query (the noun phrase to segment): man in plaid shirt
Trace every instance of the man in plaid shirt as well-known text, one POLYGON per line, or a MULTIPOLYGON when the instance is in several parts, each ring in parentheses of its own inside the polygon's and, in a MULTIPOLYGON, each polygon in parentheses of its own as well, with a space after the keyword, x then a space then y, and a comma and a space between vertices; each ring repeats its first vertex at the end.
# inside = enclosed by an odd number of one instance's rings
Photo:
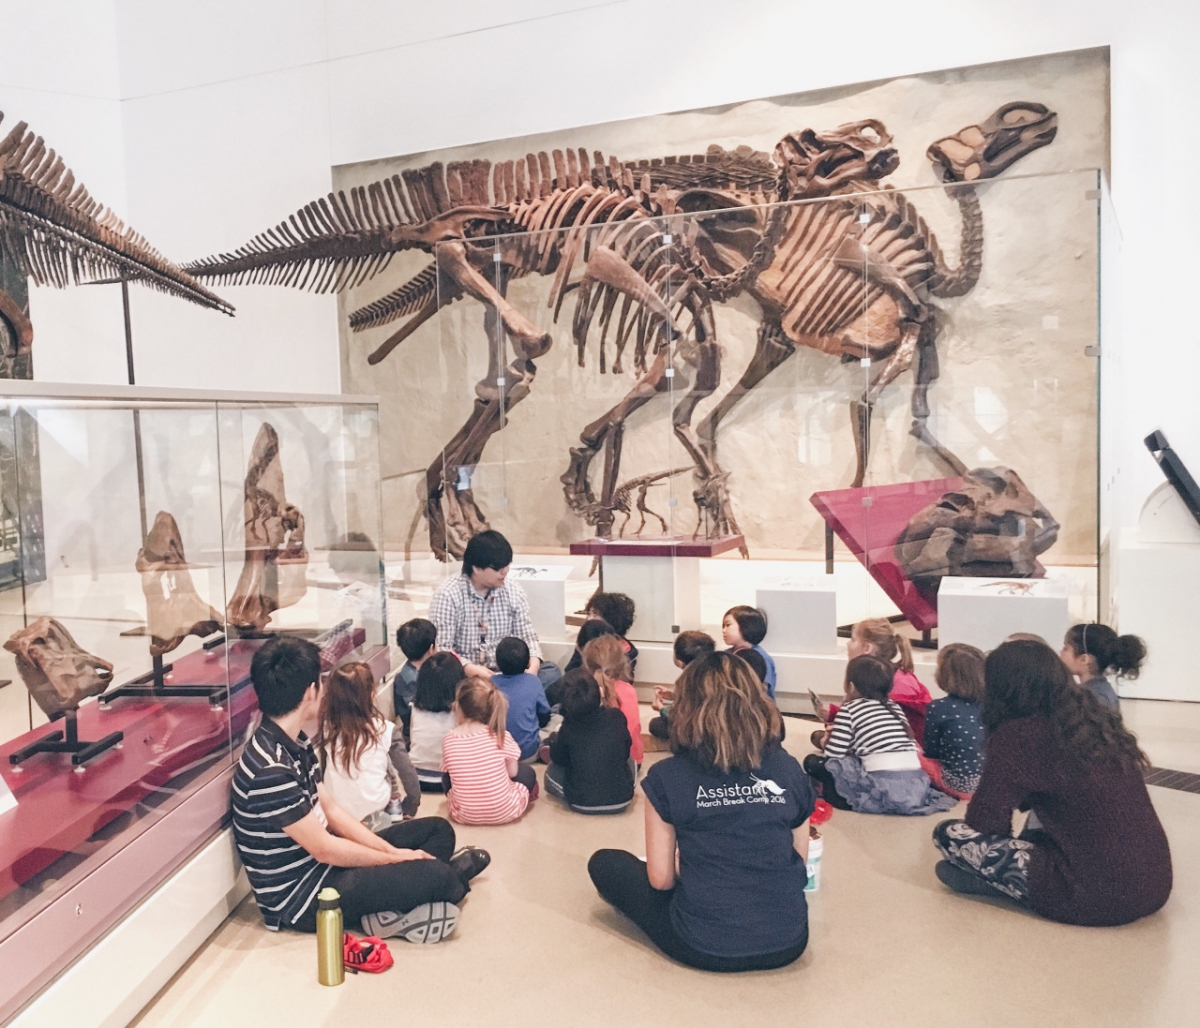
POLYGON ((537 675, 547 690, 561 680, 561 671, 555 664, 543 661, 539 642, 530 619, 528 601, 519 583, 506 581, 513 554, 511 546, 500 532, 489 530, 476 534, 469 542, 464 553, 462 573, 440 586, 431 599, 429 618, 437 628, 438 648, 452 650, 463 660, 496 671, 495 650, 501 640, 510 636, 522 639, 530 650, 529 672, 537 675))

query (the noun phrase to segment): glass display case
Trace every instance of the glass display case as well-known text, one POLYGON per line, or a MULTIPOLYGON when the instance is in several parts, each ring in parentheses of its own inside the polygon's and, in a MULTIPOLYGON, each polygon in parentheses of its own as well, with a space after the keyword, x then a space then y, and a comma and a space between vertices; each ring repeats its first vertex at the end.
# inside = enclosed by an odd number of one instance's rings
MULTIPOLYGON (((648 165, 617 195, 581 190, 522 231, 440 243, 423 280, 417 254, 402 269, 437 292, 412 325, 370 328, 353 352, 378 358, 404 339, 377 381, 401 396, 381 423, 388 547, 404 555, 390 575, 404 615, 419 612, 472 533, 485 525, 504 531, 522 561, 571 563, 566 615, 596 586, 641 589, 635 639, 665 643, 682 627, 718 628, 723 609, 774 591, 785 620, 822 618, 818 643, 778 621, 765 647, 825 654, 857 619, 886 616, 927 647, 938 643, 940 583, 949 578, 1049 580, 1066 617, 1097 617, 1101 226, 1110 221, 1100 173, 1094 170, 902 189, 863 186, 820 199, 768 204, 751 190, 673 192, 656 184, 669 170, 648 165)), ((380 291, 377 283, 343 298, 347 313, 380 291)), ((804 696, 802 683, 780 671, 780 692, 804 696)), ((412 290, 394 293, 417 308, 412 290)))
POLYGON ((318 644, 326 668, 350 659, 368 660, 380 675, 388 670, 376 402, 364 398, 202 393, 133 387, 89 388, 8 382, 0 394, 0 777, 0 1020, 6 1017, 209 839, 227 818, 229 776, 257 712, 248 672, 254 652, 275 633, 297 634, 318 644))

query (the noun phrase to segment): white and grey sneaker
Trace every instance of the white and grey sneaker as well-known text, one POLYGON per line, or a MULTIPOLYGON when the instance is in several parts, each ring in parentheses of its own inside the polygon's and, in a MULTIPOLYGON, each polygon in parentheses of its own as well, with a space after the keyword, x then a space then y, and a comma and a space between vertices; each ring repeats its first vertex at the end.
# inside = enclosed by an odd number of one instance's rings
POLYGON ((442 941, 453 933, 460 915, 460 909, 452 903, 441 901, 422 904, 405 913, 393 911, 382 911, 365 915, 360 922, 364 933, 382 938, 401 937, 414 944, 432 944, 442 941))

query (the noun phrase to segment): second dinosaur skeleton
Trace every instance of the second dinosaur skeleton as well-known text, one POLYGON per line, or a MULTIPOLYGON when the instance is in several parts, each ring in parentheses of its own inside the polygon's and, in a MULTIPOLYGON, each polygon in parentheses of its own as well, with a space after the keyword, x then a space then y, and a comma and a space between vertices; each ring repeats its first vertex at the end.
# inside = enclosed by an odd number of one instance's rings
POLYGON ((673 397, 672 430, 694 465, 693 499, 710 536, 738 535, 725 471, 717 460, 718 426, 739 401, 802 346, 846 360, 871 358, 871 379, 851 408, 857 457, 853 485, 862 484, 869 458, 871 410, 895 378, 915 367, 911 433, 957 474, 966 468, 929 430, 928 388, 937 377, 938 298, 960 296, 974 288, 982 268, 983 218, 972 183, 991 177, 1055 137, 1057 117, 1042 104, 1015 102, 928 149, 962 218, 958 266, 949 267, 933 234, 903 194, 879 185, 900 163, 884 124, 871 118, 824 132, 806 129, 781 139, 773 154, 715 147, 706 154, 627 163, 582 149, 531 154, 522 160, 437 163, 320 199, 236 251, 189 264, 192 275, 225 283, 273 282, 322 291, 355 286, 381 271, 397 251, 422 248, 436 258, 406 284, 350 315, 355 331, 408 318, 368 359, 377 364, 444 305, 468 295, 482 303, 487 339, 502 339, 505 346, 489 346, 489 371, 477 385, 472 414, 426 472, 426 509, 432 548, 443 559, 461 554, 467 540, 488 523, 469 486, 470 471, 514 406, 528 396, 551 337, 506 300, 509 281, 527 275, 553 276, 549 300, 557 319, 570 292, 576 293, 571 325, 581 364, 593 324, 599 329, 599 371, 607 371, 607 337, 614 335, 613 373, 621 374, 630 341, 636 382, 623 400, 585 428, 562 479, 567 503, 604 537, 610 537, 617 511, 621 449, 627 417, 659 394, 673 397), (697 405, 720 387, 721 365, 712 307, 743 294, 761 310, 755 353, 740 379, 696 427, 691 424, 697 405), (590 462, 603 450, 606 458, 598 496, 591 483, 590 462))

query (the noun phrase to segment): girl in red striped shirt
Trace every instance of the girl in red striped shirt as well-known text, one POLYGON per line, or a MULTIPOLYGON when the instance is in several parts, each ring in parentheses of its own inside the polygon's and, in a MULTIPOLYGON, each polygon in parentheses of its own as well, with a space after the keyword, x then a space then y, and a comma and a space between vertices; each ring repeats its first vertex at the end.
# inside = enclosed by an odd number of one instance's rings
POLYGON ((506 729, 507 700, 490 680, 479 677, 468 677, 458 684, 454 706, 457 724, 443 739, 443 770, 447 783, 450 818, 458 823, 480 825, 498 825, 518 820, 538 794, 536 775, 531 766, 519 765, 520 749, 506 729))

